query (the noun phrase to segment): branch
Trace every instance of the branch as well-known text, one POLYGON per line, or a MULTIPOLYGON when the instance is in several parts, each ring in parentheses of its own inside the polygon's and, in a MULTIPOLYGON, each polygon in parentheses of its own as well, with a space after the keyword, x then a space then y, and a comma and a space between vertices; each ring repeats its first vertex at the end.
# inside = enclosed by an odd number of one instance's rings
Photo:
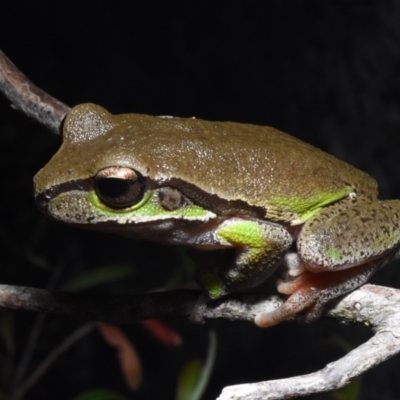
MULTIPOLYGON (((329 364, 321 370, 311 374, 286 379, 225 387, 218 400, 273 400, 294 398, 337 389, 346 385, 355 377, 400 352, 400 290, 371 285, 366 285, 336 302, 325 314, 344 322, 355 322, 370 325, 376 333, 372 338, 337 361, 329 364)), ((63 293, 53 293, 40 289, 0 285, 0 306, 10 308, 52 313, 58 315, 117 323, 130 323, 144 319, 163 316, 190 316, 200 294, 196 291, 183 290, 158 293, 151 293, 132 296, 104 297, 88 297, 79 294, 63 293)), ((279 306, 284 300, 277 296, 267 296, 263 294, 234 294, 215 302, 205 310, 205 318, 221 318, 252 321, 255 315, 262 310, 271 311, 279 306)))
MULTIPOLYGON (((373 327, 375 334, 372 338, 337 361, 329 364, 321 370, 311 374, 279 380, 231 386, 225 388, 217 400, 273 400, 294 398, 341 388, 347 384, 355 377, 400 352, 400 290, 370 285, 366 285, 338 301, 326 314, 342 321, 364 323, 373 327)), ((176 291, 129 296, 109 297, 90 297, 67 293, 52 293, 45 290, 23 287, 0 285, 0 307, 51 313, 64 316, 115 323, 131 323, 144 319, 165 316, 190 316, 196 306, 199 293, 194 291, 176 291)), ((70 108, 57 100, 36 86, 0 51, 0 89, 15 107, 50 129, 53 133, 60 134, 60 126, 70 108)), ((211 304, 204 312, 204 318, 220 318, 253 321, 255 315, 262 311, 272 311, 282 303, 283 299, 277 296, 270 297, 260 294, 233 294, 211 304)), ((52 357, 44 362, 38 373, 42 373, 52 361, 52 357)), ((82 329, 71 340, 78 338, 87 331, 82 329)), ((67 341, 57 351, 62 351, 71 343, 67 341)), ((28 383, 34 382, 38 378, 34 374, 28 383)))
POLYGON ((60 135, 60 126, 66 114, 70 111, 69 107, 57 100, 35 85, 8 59, 4 53, 0 50, 0 90, 15 107, 45 126, 55 134, 60 135))
MULTIPOLYGON (((46 290, 27 287, 0 285, 0 307, 56 314, 62 316, 113 323, 131 323, 150 318, 166 316, 189 316, 197 304, 200 291, 181 290, 124 296, 107 297, 101 296, 87 296, 79 294, 62 292, 52 293, 46 290)), ((256 314, 260 312, 277 308, 283 301, 276 296, 268 296, 264 294, 234 294, 214 302, 212 307, 208 307, 205 311, 204 318, 225 318, 233 320, 242 320, 253 321, 256 314)))
POLYGON ((225 387, 217 400, 268 400, 289 399, 338 389, 348 384, 354 378, 400 352, 400 290, 371 285, 366 285, 361 288, 347 295, 330 310, 325 314, 343 321, 364 323, 373 327, 375 334, 372 338, 337 361, 329 364, 321 370, 310 374, 285 379, 225 387))

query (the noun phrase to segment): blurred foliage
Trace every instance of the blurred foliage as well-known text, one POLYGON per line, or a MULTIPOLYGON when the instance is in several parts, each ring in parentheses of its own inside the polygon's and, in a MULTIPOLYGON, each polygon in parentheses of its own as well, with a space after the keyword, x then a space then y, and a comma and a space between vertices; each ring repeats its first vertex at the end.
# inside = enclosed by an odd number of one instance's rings
POLYGON ((201 399, 210 380, 215 361, 217 349, 217 341, 215 332, 211 332, 207 357, 203 365, 200 360, 193 360, 186 364, 179 375, 176 400, 199 400, 201 399))
POLYGON ((362 379, 360 378, 355 378, 350 384, 343 388, 339 390, 332 393, 331 398, 337 400, 355 400, 359 399, 360 390, 361 390, 362 379))
POLYGON ((83 273, 77 276, 72 278, 63 284, 60 288, 60 290, 65 291, 78 291, 86 289, 102 284, 109 283, 115 280, 121 279, 127 277, 135 271, 131 266, 125 265, 108 265, 91 270, 83 273))
POLYGON ((118 394, 118 393, 112 391, 106 390, 96 389, 84 393, 74 398, 73 400, 128 400, 128 398, 118 394))
MULTIPOLYGON (((350 384, 343 388, 338 390, 331 393, 331 398, 337 400, 358 400, 360 392, 362 383, 362 378, 361 376, 354 379, 350 384)), ((350 352, 354 347, 351 343, 338 335, 334 334, 326 341, 328 345, 332 345, 341 349, 346 353, 350 352)))

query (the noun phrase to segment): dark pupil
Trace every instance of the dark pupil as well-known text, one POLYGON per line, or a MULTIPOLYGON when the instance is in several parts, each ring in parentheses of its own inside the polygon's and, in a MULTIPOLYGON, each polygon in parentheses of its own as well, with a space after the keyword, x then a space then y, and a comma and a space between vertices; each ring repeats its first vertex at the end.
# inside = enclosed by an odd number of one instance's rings
POLYGON ((111 166, 98 171, 94 178, 94 188, 97 194, 104 204, 114 208, 126 208, 131 206, 140 202, 144 194, 144 178, 134 170, 130 168, 115 166, 111 166))
POLYGON ((128 180, 116 178, 102 178, 98 183, 98 189, 102 196, 111 199, 117 199, 120 197, 126 195, 129 190, 131 182, 128 180))

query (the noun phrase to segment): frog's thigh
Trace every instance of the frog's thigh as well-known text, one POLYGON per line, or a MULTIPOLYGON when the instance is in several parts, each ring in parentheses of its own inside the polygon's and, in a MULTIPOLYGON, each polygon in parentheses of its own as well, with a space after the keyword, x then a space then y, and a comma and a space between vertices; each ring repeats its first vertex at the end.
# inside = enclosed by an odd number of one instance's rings
POLYGON ((340 203, 323 210, 310 220, 306 222, 300 233, 297 244, 299 256, 306 264, 308 270, 316 272, 342 270, 363 264, 380 256, 399 245, 400 241, 399 223, 400 219, 400 201, 396 200, 386 201, 363 202, 344 209, 340 203))
POLYGON ((292 243, 291 235, 281 226, 276 224, 272 224, 259 220, 246 220, 238 218, 230 218, 225 221, 217 228, 215 233, 220 240, 236 248, 234 262, 219 271, 218 274, 227 290, 231 291, 253 287, 261 283, 269 276, 273 273, 292 243))

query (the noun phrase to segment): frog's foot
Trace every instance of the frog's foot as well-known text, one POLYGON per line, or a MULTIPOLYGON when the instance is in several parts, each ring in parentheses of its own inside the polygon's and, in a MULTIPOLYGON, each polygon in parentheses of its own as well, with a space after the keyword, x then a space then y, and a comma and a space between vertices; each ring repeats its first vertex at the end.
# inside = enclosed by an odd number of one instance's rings
POLYGON ((259 313, 255 318, 255 322, 258 326, 263 328, 275 325, 299 314, 305 312, 300 318, 302 322, 311 322, 319 318, 323 313, 325 304, 329 301, 337 297, 352 291, 366 282, 374 272, 382 266, 382 262, 372 262, 349 269, 333 272, 327 272, 315 273, 308 271, 288 282, 278 281, 278 291, 291 295, 280 307, 273 311, 265 313, 259 313))
POLYGON ((196 279, 199 285, 202 287, 203 291, 196 302, 189 318, 191 322, 199 324, 204 324, 204 315, 207 308, 211 301, 219 298, 227 294, 228 294, 228 290, 217 274, 215 266, 209 266, 207 267, 202 267, 200 271, 197 274, 196 279))

